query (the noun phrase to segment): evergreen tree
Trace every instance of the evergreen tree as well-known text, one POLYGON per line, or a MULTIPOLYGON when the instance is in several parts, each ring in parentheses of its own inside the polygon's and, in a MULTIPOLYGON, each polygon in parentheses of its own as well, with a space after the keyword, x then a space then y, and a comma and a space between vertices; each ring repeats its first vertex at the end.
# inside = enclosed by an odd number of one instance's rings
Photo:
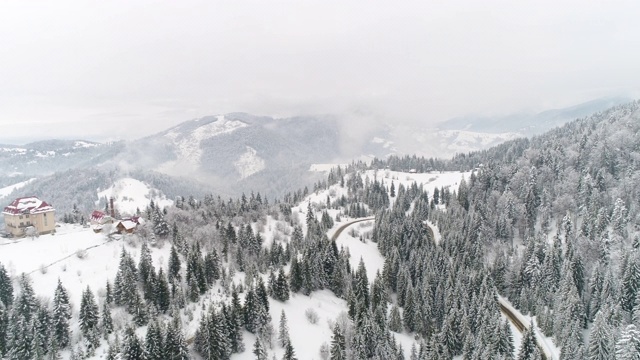
POLYGON ((83 293, 80 308, 79 321, 80 319, 80 326, 85 342, 88 353, 88 355, 92 355, 99 344, 99 331, 98 327, 99 317, 99 310, 95 300, 95 298, 90 288, 88 286, 83 293))
POLYGON ((109 334, 113 333, 114 329, 113 318, 112 320, 111 311, 109 304, 105 301, 103 305, 102 314, 102 329, 105 339, 108 339, 109 335, 109 334))
POLYGON ((155 288, 154 301, 157 307, 160 312, 165 313, 169 309, 171 297, 169 285, 165 276, 162 268, 160 268, 156 277, 156 284, 155 288))
POLYGON ((67 291, 63 286, 59 278, 58 280, 58 284, 55 291, 53 302, 52 325, 52 331, 59 349, 63 349, 70 345, 70 337, 71 335, 69 322, 71 318, 71 309, 69 301, 69 297, 67 291))
POLYGON ((611 333, 611 329, 608 324, 604 312, 600 311, 596 316, 589 340, 589 360, 601 360, 610 359, 614 353, 613 340, 611 333))
POLYGON ((8 310, 3 303, 0 302, 0 358, 7 353, 7 340, 9 323, 8 310))
POLYGON ((528 327, 523 333, 522 341, 519 350, 518 356, 517 360, 537 360, 540 358, 535 356, 538 354, 537 344, 535 336, 535 331, 532 327, 528 327))
POLYGON ((145 343, 146 355, 147 360, 163 360, 167 357, 164 352, 165 348, 163 342, 163 336, 162 331, 159 324, 155 320, 149 324, 149 325, 145 339, 145 343))
POLYGON ((260 339, 260 337, 256 337, 256 341, 254 342, 253 353, 256 357, 256 360, 266 360, 268 359, 268 355, 266 350, 260 339))
POLYGON ((389 318, 389 330, 399 333, 402 332, 403 328, 402 318, 400 314, 399 308, 394 304, 391 309, 391 310, 389 318))
POLYGON ((181 280, 181 276, 180 272, 181 268, 181 262, 177 251, 174 245, 172 245, 170 255, 168 266, 168 278, 169 282, 179 281, 181 280))
POLYGON ((4 265, 0 263, 0 302, 6 306, 7 308, 11 306, 13 301, 13 286, 12 281, 8 274, 4 265))
POLYGON ((14 310, 10 322, 8 349, 8 353, 7 358, 11 360, 33 359, 36 358, 36 349, 33 329, 32 328, 32 322, 28 321, 22 313, 14 310))
POLYGON ((51 317, 49 311, 43 304, 39 304, 38 310, 33 324, 34 342, 36 358, 40 359, 45 357, 49 351, 51 338, 50 333, 51 326, 50 325, 51 321, 51 317))
POLYGON ((126 327, 125 334, 121 351, 121 355, 123 360, 146 360, 146 356, 142 342, 135 333, 135 329, 132 327, 126 327))
POLYGON ((640 332, 634 324, 629 324, 621 333, 615 347, 615 358, 618 360, 640 360, 640 332))
POLYGON ((289 331, 287 323, 287 319, 284 310, 282 310, 280 319, 278 335, 278 341, 280 345, 284 348, 289 341, 290 343, 289 331))
POLYGON ((186 342, 181 327, 181 322, 179 313, 175 312, 172 317, 173 319, 167 326, 166 335, 164 343, 164 351, 165 359, 170 360, 188 360, 190 358, 186 342))
POLYGON ((38 307, 38 305, 33 288, 31 282, 30 278, 25 273, 21 273, 19 280, 19 287, 21 290, 15 301, 15 310, 22 316, 28 324, 34 317, 38 307))
POLYGON ((330 360, 347 360, 346 351, 346 345, 344 335, 337 323, 334 327, 333 332, 330 353, 330 360))
POLYGON ((286 343, 285 350, 282 360, 297 360, 294 349, 291 342, 290 341, 286 343))

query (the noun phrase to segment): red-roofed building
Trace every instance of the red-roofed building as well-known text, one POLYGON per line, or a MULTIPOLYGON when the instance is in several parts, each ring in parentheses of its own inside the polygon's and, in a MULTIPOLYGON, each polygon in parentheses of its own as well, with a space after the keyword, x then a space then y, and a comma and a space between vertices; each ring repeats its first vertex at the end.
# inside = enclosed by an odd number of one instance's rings
POLYGON ((47 234, 55 231, 55 209, 50 205, 34 196, 15 199, 11 204, 5 207, 2 213, 4 216, 6 230, 14 236, 22 236, 26 235, 26 230, 33 226, 37 234, 47 234))
POLYGON ((99 210, 94 210, 90 217, 90 221, 93 231, 97 233, 102 231, 104 226, 108 224, 114 224, 114 219, 110 216, 99 210))

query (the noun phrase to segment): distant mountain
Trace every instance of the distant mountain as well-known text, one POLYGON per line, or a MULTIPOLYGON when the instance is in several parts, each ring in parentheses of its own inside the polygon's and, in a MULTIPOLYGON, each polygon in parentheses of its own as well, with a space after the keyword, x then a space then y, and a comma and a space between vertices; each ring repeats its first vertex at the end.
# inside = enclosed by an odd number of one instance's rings
POLYGON ((281 195, 285 189, 296 189, 310 184, 320 178, 320 174, 309 172, 310 166, 315 163, 324 163, 357 158, 364 154, 372 156, 385 156, 390 152, 381 144, 370 143, 355 149, 343 146, 340 120, 335 117, 309 117, 276 118, 239 113, 232 113, 224 115, 210 116, 185 122, 164 131, 136 141, 129 142, 113 160, 117 164, 153 170, 167 175, 189 177, 210 185, 222 194, 238 194, 244 191, 256 190, 271 195, 281 195))
POLYGON ((549 110, 538 113, 519 113, 496 117, 476 116, 469 116, 453 118, 438 125, 439 130, 463 130, 471 132, 490 133, 517 133, 527 136, 537 135, 576 119, 588 116, 616 105, 626 103, 631 101, 631 99, 622 97, 611 97, 598 99, 569 107, 549 110))
POLYGON ((13 145, 0 145, 0 173, 7 175, 36 175, 49 174, 59 171, 75 168, 89 167, 103 161, 108 153, 117 147, 112 144, 104 144, 80 140, 45 140, 19 146, 13 145))

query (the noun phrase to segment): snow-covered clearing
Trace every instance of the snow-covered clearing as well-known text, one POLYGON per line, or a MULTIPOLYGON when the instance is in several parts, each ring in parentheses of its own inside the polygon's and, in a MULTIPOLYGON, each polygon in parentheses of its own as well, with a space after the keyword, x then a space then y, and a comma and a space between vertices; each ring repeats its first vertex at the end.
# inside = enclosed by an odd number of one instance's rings
POLYGON ((253 148, 246 146, 247 151, 241 155, 234 165, 241 177, 243 179, 252 175, 264 169, 265 167, 265 161, 257 155, 257 151, 253 148))
POLYGON ((114 198, 114 205, 121 214, 126 215, 135 215, 137 209, 144 210, 149 204, 152 199, 155 204, 161 208, 172 205, 173 201, 166 198, 166 196, 159 191, 138 180, 131 178, 123 178, 116 181, 110 188, 103 190, 98 189, 98 198, 114 198))
POLYGON ((343 164, 323 163, 320 163, 316 164, 311 164, 309 170, 309 171, 316 172, 324 172, 328 173, 331 169, 336 168, 340 165, 343 169, 344 168, 348 165, 347 164, 343 164))
POLYGON ((0 199, 4 198, 10 194, 14 191, 23 187, 36 180, 36 178, 31 178, 31 179, 11 185, 6 187, 0 188, 0 199))
POLYGON ((361 174, 364 181, 367 177, 372 181, 375 179, 379 180, 384 180, 388 190, 392 181, 396 189, 401 184, 406 187, 411 186, 414 182, 421 186, 432 196, 435 188, 441 188, 454 187, 456 190, 463 176, 468 181, 471 172, 438 172, 416 173, 401 172, 388 170, 369 170, 361 174))

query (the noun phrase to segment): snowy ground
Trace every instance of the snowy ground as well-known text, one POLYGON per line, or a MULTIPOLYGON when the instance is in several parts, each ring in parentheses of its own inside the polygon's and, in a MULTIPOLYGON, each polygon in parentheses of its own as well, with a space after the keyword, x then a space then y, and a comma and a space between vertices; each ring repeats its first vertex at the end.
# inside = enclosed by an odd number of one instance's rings
MULTIPOLYGON (((71 301, 79 305, 82 292, 89 285, 94 292, 105 287, 107 279, 113 280, 116 274, 122 247, 132 254, 137 261, 139 253, 139 247, 131 247, 126 239, 120 240, 110 240, 103 234, 96 234, 90 229, 75 225, 62 224, 57 230, 56 234, 42 235, 33 239, 25 238, 10 241, 5 239, 0 240, 0 263, 4 264, 11 276, 17 276, 23 272, 29 274, 36 294, 44 298, 52 298, 59 278, 69 292, 71 301)), ((161 265, 166 269, 170 247, 166 246, 161 249, 150 247, 156 268, 161 265)))

